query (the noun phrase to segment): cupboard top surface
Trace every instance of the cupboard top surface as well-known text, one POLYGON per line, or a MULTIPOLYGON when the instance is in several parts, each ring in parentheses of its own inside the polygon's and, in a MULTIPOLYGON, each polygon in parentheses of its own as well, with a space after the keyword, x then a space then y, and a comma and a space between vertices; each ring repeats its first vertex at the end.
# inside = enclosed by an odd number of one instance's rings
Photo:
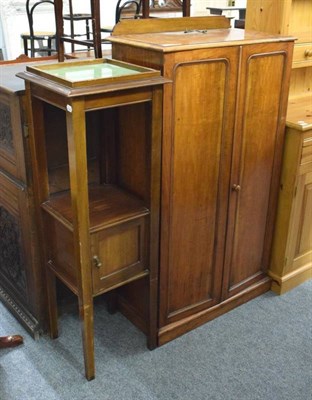
POLYGON ((284 41, 291 41, 296 40, 292 37, 274 35, 252 31, 247 31, 240 29, 231 28, 229 29, 213 29, 189 30, 170 32, 147 33, 139 34, 130 34, 110 37, 109 40, 113 43, 122 43, 137 47, 149 48, 161 52, 169 52, 186 50, 200 48, 241 45, 257 43, 264 43, 284 41))

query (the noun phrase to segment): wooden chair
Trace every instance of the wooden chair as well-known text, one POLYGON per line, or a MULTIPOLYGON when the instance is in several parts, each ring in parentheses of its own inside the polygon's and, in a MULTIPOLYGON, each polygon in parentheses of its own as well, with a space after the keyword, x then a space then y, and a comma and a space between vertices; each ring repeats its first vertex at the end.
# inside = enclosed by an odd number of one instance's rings
MULTIPOLYGON (((63 17, 64 20, 68 20, 70 23, 70 34, 69 36, 73 39, 76 37, 81 37, 85 36, 87 40, 90 40, 91 36, 90 36, 92 31, 90 29, 90 21, 92 21, 92 14, 90 13, 74 13, 73 8, 72 0, 69 0, 69 14, 64 14, 63 17), (74 26, 76 21, 77 22, 82 22, 80 21, 85 21, 85 33, 79 34, 75 33, 74 26)), ((75 50, 75 43, 71 43, 71 51, 74 52, 75 50)), ((91 45, 87 45, 88 49, 90 49, 91 45)))
POLYGON ((43 0, 37 1, 31 4, 31 0, 26 0, 26 12, 28 20, 29 28, 29 32, 20 34, 23 41, 24 50, 24 54, 28 56, 33 57, 38 53, 44 53, 49 56, 56 51, 54 43, 56 38, 55 32, 37 31, 34 28, 34 17, 35 11, 38 11, 38 6, 39 8, 50 3, 53 8, 54 6, 54 0, 43 0))
MULTIPOLYGON (((142 5, 142 0, 118 0, 117 5, 116 3, 115 18, 115 24, 117 24, 120 20, 124 18, 129 19, 135 19, 140 18, 140 14, 142 5)), ((101 32, 110 33, 113 31, 114 26, 110 26, 108 27, 103 27, 101 28, 101 32)))
POLYGON ((55 16, 56 20, 57 40, 58 57, 59 61, 64 61, 64 43, 78 44, 87 47, 88 49, 93 48, 95 58, 101 58, 102 56, 100 24, 100 4, 99 0, 90 0, 91 13, 92 29, 92 36, 90 32, 90 39, 83 40, 75 37, 70 37, 64 33, 64 27, 63 0, 54 0, 55 16))

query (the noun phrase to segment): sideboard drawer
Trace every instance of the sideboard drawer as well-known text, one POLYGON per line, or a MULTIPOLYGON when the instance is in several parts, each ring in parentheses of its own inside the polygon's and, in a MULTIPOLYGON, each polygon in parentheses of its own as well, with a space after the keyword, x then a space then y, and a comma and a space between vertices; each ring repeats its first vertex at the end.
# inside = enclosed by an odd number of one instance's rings
POLYGON ((304 67, 311 66, 312 64, 312 43, 302 43, 304 44, 299 44, 295 45, 294 49, 293 58, 293 68, 304 67))
POLYGON ((301 165, 309 163, 312 163, 312 131, 307 131, 304 136, 302 150, 300 164, 301 165))

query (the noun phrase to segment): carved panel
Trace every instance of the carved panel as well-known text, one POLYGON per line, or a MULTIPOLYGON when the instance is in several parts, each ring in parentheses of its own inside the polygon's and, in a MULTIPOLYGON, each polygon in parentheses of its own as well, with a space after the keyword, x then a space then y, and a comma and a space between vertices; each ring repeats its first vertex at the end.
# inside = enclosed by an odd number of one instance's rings
POLYGON ((26 282, 25 265, 23 260, 23 256, 20 227, 16 218, 5 209, 4 207, 0 206, 0 273, 4 275, 13 285, 20 292, 26 293, 26 282))
POLYGON ((1 147, 8 151, 13 152, 13 136, 11 122, 11 115, 10 108, 7 104, 0 103, 0 147, 1 147))

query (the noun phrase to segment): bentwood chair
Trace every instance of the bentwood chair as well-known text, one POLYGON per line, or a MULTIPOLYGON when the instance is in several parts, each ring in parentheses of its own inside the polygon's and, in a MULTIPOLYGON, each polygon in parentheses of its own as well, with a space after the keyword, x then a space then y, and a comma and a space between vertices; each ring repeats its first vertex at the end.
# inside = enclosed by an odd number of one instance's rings
POLYGON ((40 13, 36 11, 46 9, 46 7, 50 5, 50 7, 53 12, 53 21, 54 19, 54 0, 42 0, 33 2, 30 0, 26 0, 26 12, 28 20, 29 28, 29 32, 20 34, 23 41, 24 50, 24 54, 31 57, 35 57, 38 52, 41 55, 46 55, 50 56, 52 52, 56 52, 55 45, 55 40, 56 36, 55 32, 38 31, 34 29, 34 24, 40 17, 40 13))
MULTIPOLYGON (((142 0, 118 0, 117 5, 116 3, 115 18, 115 24, 116 24, 122 19, 135 19, 140 18, 141 7, 142 5, 142 0)), ((101 32, 111 33, 113 30, 114 26, 110 26, 108 27, 103 27, 101 28, 101 32)))
MULTIPOLYGON (((90 23, 92 20, 92 14, 90 13, 74 13, 73 5, 72 0, 69 0, 69 14, 64 14, 63 17, 64 20, 68 20, 70 23, 70 34, 69 36, 73 39, 76 37, 81 37, 85 36, 87 40, 90 40, 90 35, 92 34, 92 30, 90 30, 90 23), (75 33, 75 22, 82 22, 84 21, 85 23, 85 33, 75 33)), ((71 42, 71 51, 74 52, 75 50, 75 44, 71 42)), ((91 46, 87 46, 89 50, 91 46)))
POLYGON ((64 43, 68 43, 75 44, 88 47, 88 49, 93 48, 95 58, 101 58, 102 56, 101 40, 100 31, 100 0, 89 0, 90 8, 91 12, 92 32, 89 39, 85 38, 77 38, 74 32, 74 37, 70 37, 70 36, 64 33, 64 21, 63 4, 63 0, 54 0, 55 17, 56 21, 57 38, 58 60, 60 61, 64 61, 64 43))

